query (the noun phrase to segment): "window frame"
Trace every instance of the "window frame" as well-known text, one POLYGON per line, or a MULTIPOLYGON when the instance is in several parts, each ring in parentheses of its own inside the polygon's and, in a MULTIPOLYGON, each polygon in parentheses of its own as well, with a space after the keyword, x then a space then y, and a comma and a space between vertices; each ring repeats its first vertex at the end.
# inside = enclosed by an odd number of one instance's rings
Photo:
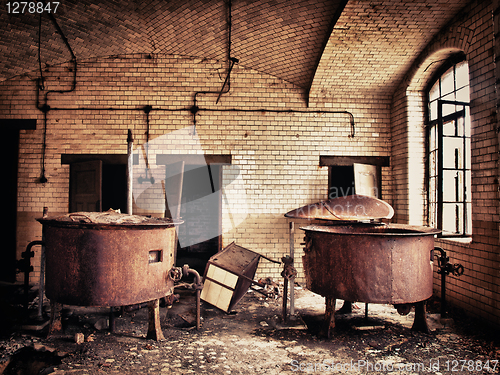
POLYGON ((451 57, 437 72, 426 91, 427 107, 427 122, 425 126, 426 158, 425 162, 426 174, 427 212, 426 216, 428 225, 444 230, 439 237, 472 237, 472 217, 471 182, 472 176, 470 163, 471 153, 471 135, 467 123, 470 124, 470 102, 442 99, 445 97, 449 98, 452 93, 455 98, 457 92, 465 87, 470 87, 470 79, 467 85, 457 86, 457 65, 466 61, 464 54, 451 57), (457 154, 455 150, 455 168, 445 167, 443 158, 444 150, 444 138, 451 138, 462 139, 462 153, 461 162, 462 168, 457 167, 460 163, 457 159, 457 154), (444 174, 445 170, 456 171, 455 184, 455 201, 446 202, 444 198, 444 174), (445 230, 446 226, 443 217, 445 205, 455 203, 455 225, 456 233, 445 230), (443 93, 441 85, 448 72, 453 68, 453 91, 443 93), (444 135, 443 128, 450 121, 455 121, 454 126, 455 136, 444 135), (455 105, 455 112, 443 114, 443 106, 455 105), (458 121, 461 117, 464 121, 462 135, 457 135, 458 121), (437 126, 436 144, 435 149, 431 149, 431 132, 436 132, 437 126), (460 199, 459 188, 457 184, 459 173, 462 172, 462 198, 460 199), (435 87, 438 83, 438 96, 431 99, 431 92, 435 87), (435 174, 431 175, 432 168, 431 163, 435 163, 435 174), (436 178, 434 193, 431 179, 436 178), (437 110, 437 114, 431 111, 431 106, 436 106, 432 109, 437 110), (437 152, 434 156, 437 160, 432 158, 432 152, 437 152), (459 216, 456 211, 460 211, 460 206, 462 211, 459 216), (430 196, 436 194, 436 198, 430 196), (432 121, 430 116, 435 117, 432 121), (467 180, 469 177, 469 186, 467 180))

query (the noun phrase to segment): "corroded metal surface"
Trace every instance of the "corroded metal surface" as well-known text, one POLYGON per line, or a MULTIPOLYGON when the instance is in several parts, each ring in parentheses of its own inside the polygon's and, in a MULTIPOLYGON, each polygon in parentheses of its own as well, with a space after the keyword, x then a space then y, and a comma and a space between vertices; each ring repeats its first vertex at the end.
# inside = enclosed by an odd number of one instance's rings
POLYGON ((431 253, 434 247, 434 235, 440 231, 430 228, 395 224, 381 225, 354 225, 313 225, 301 228, 306 234, 303 261, 308 289, 325 297, 343 299, 349 301, 401 304, 422 301, 432 296, 432 276, 431 253))
POLYGON ((134 218, 130 215, 121 215, 118 222, 98 223, 91 215, 82 216, 81 213, 58 220, 52 218, 38 219, 44 225, 46 254, 46 297, 61 304, 85 306, 123 306, 150 301, 172 294, 174 282, 168 275, 174 264, 174 254, 176 242, 175 225, 171 222, 160 222, 150 225, 139 217, 134 218))
POLYGON ((137 215, 122 214, 113 210, 103 212, 75 212, 60 216, 45 217, 37 219, 40 223, 56 227, 71 228, 83 228, 116 229, 124 227, 138 229, 156 227, 172 227, 183 222, 181 221, 174 221, 169 218, 160 218, 137 215))
POLYGON ((379 199, 373 197, 361 195, 348 195, 350 196, 340 197, 308 205, 292 210, 285 214, 285 217, 291 218, 308 219, 315 219, 339 221, 365 221, 385 219, 389 219, 393 217, 394 211, 392 207, 387 203, 379 199))

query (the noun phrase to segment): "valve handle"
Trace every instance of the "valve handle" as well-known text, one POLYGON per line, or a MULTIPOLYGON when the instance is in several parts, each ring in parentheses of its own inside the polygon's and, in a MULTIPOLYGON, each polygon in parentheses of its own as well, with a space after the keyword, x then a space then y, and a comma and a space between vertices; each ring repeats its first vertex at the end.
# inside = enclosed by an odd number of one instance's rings
POLYGON ((464 274, 464 269, 463 265, 459 264, 454 264, 453 267, 453 271, 452 271, 454 276, 460 276, 464 274))

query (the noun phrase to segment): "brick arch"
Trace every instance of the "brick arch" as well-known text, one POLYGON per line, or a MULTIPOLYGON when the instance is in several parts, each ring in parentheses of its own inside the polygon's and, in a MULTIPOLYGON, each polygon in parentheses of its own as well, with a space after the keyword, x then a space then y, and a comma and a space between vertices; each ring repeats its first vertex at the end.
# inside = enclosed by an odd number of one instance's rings
POLYGON ((408 71, 400 87, 410 91, 419 91, 424 90, 437 69, 439 69, 443 62, 452 55, 460 52, 464 52, 468 56, 469 47, 472 43, 472 39, 474 35, 474 31, 466 27, 457 26, 447 28, 440 32, 426 48, 424 49, 408 71))
POLYGON ((436 72, 449 57, 462 51, 467 57, 475 32, 467 27, 459 26, 444 27, 422 51, 409 69, 393 95, 392 106, 392 135, 393 173, 395 180, 393 193, 394 199, 393 205, 396 212, 395 221, 419 225, 426 224, 425 189, 425 181, 423 160, 425 160, 425 134, 423 125, 425 121, 426 107, 425 89, 436 72))

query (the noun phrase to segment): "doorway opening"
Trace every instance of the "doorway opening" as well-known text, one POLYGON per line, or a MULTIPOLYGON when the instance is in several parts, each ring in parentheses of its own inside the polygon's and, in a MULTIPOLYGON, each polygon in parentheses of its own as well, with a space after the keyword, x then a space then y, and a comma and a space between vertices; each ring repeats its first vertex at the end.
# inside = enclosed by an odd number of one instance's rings
POLYGON ((4 145, 1 149, 1 157, 4 162, 5 173, 7 177, 3 195, 6 208, 6 217, 10 218, 3 223, 5 236, 3 245, 0 251, 0 280, 7 282, 14 282, 16 279, 16 249, 17 237, 16 233, 17 229, 17 195, 18 173, 19 134, 19 129, 8 129, 3 133, 6 140, 4 145))
POLYGON ((122 213, 126 212, 127 205, 126 178, 126 155, 62 155, 62 164, 70 164, 70 183, 69 204, 70 212, 83 211, 106 211, 110 209, 116 210, 119 209, 122 213))
POLYGON ((5 187, 3 192, 4 214, 7 219, 3 223, 3 227, 4 233, 2 246, 0 250, 0 280, 6 282, 12 283, 16 281, 17 257, 17 247, 18 235, 17 231, 18 217, 18 180, 19 150, 20 130, 36 130, 36 119, 0 119, 0 125, 3 131, 3 137, 6 141, 1 148, 1 159, 3 162, 5 187))
POLYGON ((178 231, 180 240, 177 251, 176 266, 182 266, 188 264, 199 273, 203 273, 209 258, 221 250, 221 226, 222 204, 221 186, 222 176, 222 166, 213 164, 211 165, 190 165, 190 169, 185 172, 183 178, 180 215, 185 224, 180 225, 178 231), (183 242, 188 245, 183 247, 183 242))
POLYGON ((156 165, 165 165, 165 170, 166 216, 177 217, 184 222, 178 228, 178 236, 179 240, 176 258, 176 266, 187 264, 201 274, 204 272, 208 259, 222 250, 222 203, 223 199, 222 186, 224 165, 231 165, 231 155, 168 154, 158 154, 156 158, 156 165))
POLYGON ((381 167, 389 167, 389 157, 384 157, 354 156, 350 157, 344 156, 320 156, 320 166, 328 166, 328 199, 332 199, 355 194, 371 196, 381 199, 381 167))

